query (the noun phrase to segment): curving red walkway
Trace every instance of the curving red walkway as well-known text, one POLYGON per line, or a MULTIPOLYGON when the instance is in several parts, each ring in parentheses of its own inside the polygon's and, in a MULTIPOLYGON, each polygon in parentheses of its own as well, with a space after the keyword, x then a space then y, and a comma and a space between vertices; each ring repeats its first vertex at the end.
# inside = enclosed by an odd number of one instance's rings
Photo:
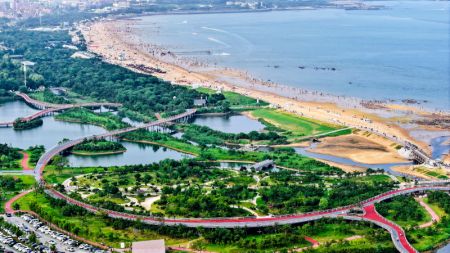
POLYGON ((15 212, 16 212, 13 208, 13 203, 22 197, 26 195, 32 191, 33 190, 29 190, 22 192, 9 200, 5 203, 5 212, 11 214, 15 212))
POLYGON ((405 250, 409 253, 416 253, 417 251, 410 245, 402 228, 396 224, 386 219, 377 212, 373 203, 369 205, 364 207, 364 209, 365 213, 363 217, 372 221, 378 222, 383 224, 389 227, 395 231, 397 235, 390 233, 394 236, 393 238, 395 244, 395 240, 400 243, 405 250))
POLYGON ((23 157, 21 161, 21 166, 23 169, 24 170, 33 170, 33 168, 29 167, 29 154, 26 152, 22 151, 19 153, 22 153, 23 157))
POLYGON ((316 247, 320 245, 320 243, 314 239, 310 237, 306 236, 304 236, 304 239, 312 244, 313 247, 316 247))

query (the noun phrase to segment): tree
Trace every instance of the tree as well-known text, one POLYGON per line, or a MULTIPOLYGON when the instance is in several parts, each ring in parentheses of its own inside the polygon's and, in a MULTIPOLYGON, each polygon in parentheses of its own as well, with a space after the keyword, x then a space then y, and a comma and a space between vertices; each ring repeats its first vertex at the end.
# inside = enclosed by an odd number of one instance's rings
POLYGON ((15 210, 19 210, 20 208, 20 206, 16 201, 13 205, 13 209, 15 210))

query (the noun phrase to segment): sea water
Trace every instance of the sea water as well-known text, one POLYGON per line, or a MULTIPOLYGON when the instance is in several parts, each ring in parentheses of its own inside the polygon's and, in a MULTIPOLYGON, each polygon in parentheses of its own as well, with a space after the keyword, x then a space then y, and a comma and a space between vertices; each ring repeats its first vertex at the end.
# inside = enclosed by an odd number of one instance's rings
POLYGON ((179 56, 202 61, 215 65, 240 69, 255 77, 265 80, 269 80, 282 84, 332 94, 379 100, 394 99, 398 102, 405 99, 413 99, 419 101, 424 107, 449 110, 449 15, 449 1, 389 1, 370 3, 385 5, 383 10, 359 10, 325 9, 252 13, 236 13, 152 16, 146 16, 137 21, 133 26, 139 37, 146 42, 162 46, 179 56))

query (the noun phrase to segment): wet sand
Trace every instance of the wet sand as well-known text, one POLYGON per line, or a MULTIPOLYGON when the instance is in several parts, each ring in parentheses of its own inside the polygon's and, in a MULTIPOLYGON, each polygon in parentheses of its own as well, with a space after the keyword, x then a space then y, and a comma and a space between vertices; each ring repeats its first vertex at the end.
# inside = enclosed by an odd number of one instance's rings
POLYGON ((329 165, 332 166, 342 169, 343 171, 348 173, 359 172, 366 172, 367 170, 367 168, 366 168, 355 166, 348 165, 334 162, 321 159, 317 159, 317 160, 329 165))
MULTIPOLYGON (((388 119, 381 116, 380 109, 370 110, 360 105, 361 101, 355 98, 348 98, 307 91, 298 88, 285 86, 259 80, 239 71, 228 68, 219 69, 215 68, 209 69, 198 62, 184 62, 154 45, 145 44, 135 35, 130 27, 132 20, 110 20, 93 23, 88 26, 79 27, 86 39, 90 51, 102 56, 105 61, 126 67, 135 71, 145 73, 141 68, 135 68, 136 65, 162 70, 150 74, 175 84, 196 87, 207 87, 215 90, 232 91, 251 97, 270 102, 272 105, 297 114, 303 116, 326 122, 367 130, 398 142, 409 141, 414 143, 426 151, 430 152, 428 145, 424 142, 416 140, 409 135, 408 131, 393 123, 388 119)), ((384 105, 385 110, 425 115, 429 113, 420 109, 412 107, 395 105, 384 105)))
POLYGON ((407 160, 400 156, 395 148, 396 144, 380 137, 373 135, 368 136, 362 134, 353 134, 335 137, 328 137, 321 139, 321 142, 315 148, 308 150, 311 152, 336 156, 350 159, 356 162, 370 164, 397 163, 407 162, 407 160))

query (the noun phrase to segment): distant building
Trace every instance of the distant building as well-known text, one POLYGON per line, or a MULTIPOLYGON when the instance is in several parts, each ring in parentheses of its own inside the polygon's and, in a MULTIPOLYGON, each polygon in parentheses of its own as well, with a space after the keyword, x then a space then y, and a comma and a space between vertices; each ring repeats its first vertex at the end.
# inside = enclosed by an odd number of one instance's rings
POLYGON ((201 98, 199 99, 194 99, 194 106, 201 107, 206 105, 207 101, 206 99, 201 98))
POLYGON ((149 241, 133 242, 132 245, 132 253, 165 253, 165 241, 163 240, 151 240, 149 241))

